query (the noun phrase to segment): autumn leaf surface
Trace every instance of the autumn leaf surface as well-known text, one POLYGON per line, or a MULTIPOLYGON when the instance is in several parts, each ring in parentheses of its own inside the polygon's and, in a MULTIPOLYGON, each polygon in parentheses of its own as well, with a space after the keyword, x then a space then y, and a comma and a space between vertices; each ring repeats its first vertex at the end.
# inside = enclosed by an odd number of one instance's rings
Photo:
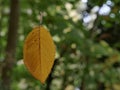
POLYGON ((55 47, 54 43, 50 34, 44 27, 40 26, 41 27, 37 27, 32 30, 27 37, 25 41, 24 48, 24 62, 27 68, 33 76, 37 79, 41 81, 41 83, 45 83, 45 81, 50 73, 51 71, 51 69, 54 63, 55 51, 55 47))

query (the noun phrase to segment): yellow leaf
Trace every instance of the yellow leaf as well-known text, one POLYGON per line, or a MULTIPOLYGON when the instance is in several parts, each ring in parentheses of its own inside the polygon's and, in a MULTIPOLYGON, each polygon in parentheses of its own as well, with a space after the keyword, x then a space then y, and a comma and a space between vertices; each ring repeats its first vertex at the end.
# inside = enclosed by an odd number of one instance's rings
POLYGON ((54 63, 55 53, 55 47, 54 43, 50 34, 44 27, 40 26, 41 27, 37 27, 32 30, 27 37, 25 41, 24 48, 24 62, 27 68, 33 76, 37 79, 41 81, 41 83, 45 83, 45 81, 50 73, 51 71, 51 69, 54 63))

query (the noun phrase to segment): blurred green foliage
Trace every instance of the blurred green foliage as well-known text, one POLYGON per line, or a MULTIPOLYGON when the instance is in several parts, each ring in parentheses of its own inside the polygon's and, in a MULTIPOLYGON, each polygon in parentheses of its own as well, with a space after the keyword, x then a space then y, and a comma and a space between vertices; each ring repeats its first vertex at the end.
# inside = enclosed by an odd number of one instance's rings
MULTIPOLYGON (((76 0, 20 0, 20 18, 18 34, 19 33, 17 44, 16 60, 16 64, 11 75, 12 79, 12 83, 11 84, 12 90, 44 90, 48 85, 43 85, 38 81, 33 78, 26 69, 22 61, 23 57, 23 51, 24 39, 33 28, 34 27, 39 25, 39 14, 40 10, 44 14, 43 21, 43 25, 48 28, 51 34, 56 45, 56 63, 54 68, 52 72, 52 81, 50 85, 51 90, 114 90, 120 90, 120 34, 119 36, 120 30, 119 31, 120 21, 120 1, 116 0, 112 1, 108 0, 99 1, 95 0, 89 0, 88 2, 84 2, 88 0, 80 0, 82 1, 76 0), (104 11, 103 15, 98 14, 101 7, 109 1, 109 2, 113 3, 109 5, 110 11, 106 16, 104 11), (88 16, 95 19, 85 23, 84 19, 88 16), (100 8, 95 12, 92 9, 96 7, 100 8), (76 89, 80 87, 82 89, 76 89), (94 15, 94 17, 91 16, 94 15)), ((10 0, 1 0, 0 3, 0 58, 0 62, 4 61, 5 55, 5 50, 8 26, 9 12, 10 4, 10 0)))

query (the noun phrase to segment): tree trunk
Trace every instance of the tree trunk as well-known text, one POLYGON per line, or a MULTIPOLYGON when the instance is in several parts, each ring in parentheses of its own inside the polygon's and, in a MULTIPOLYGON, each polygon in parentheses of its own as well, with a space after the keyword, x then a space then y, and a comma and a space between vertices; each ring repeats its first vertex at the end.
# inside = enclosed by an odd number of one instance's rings
POLYGON ((46 83, 47 83, 46 89, 44 90, 50 90, 50 87, 52 83, 53 77, 52 78, 52 73, 53 73, 58 61, 57 59, 56 59, 53 66, 50 74, 48 78, 46 83))
POLYGON ((11 73, 13 66, 15 62, 15 57, 16 47, 17 35, 19 34, 17 34, 19 19, 19 0, 11 0, 10 13, 9 25, 8 30, 8 35, 6 49, 6 56, 4 61, 3 63, 2 74, 1 78, 2 76, 2 84, 3 90, 11 90, 10 85, 11 87, 11 73))

